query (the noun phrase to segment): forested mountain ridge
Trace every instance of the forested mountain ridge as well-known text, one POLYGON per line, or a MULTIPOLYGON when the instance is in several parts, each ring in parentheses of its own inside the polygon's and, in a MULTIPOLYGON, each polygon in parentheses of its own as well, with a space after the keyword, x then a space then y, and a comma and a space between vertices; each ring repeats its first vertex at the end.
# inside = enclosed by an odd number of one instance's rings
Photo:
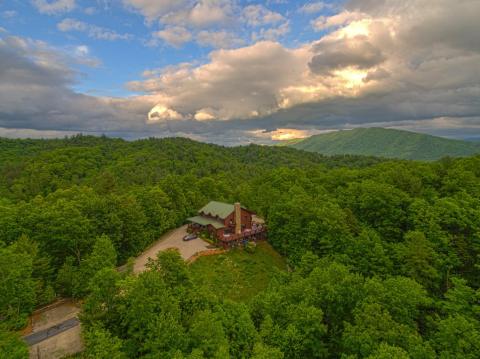
POLYGON ((318 154, 299 153, 292 149, 273 150, 264 146, 225 147, 200 143, 184 138, 150 139, 129 142, 124 140, 80 135, 60 140, 14 140, 0 138, 0 190, 6 193, 17 191, 14 187, 22 187, 23 194, 17 193, 22 199, 41 193, 45 194, 63 186, 68 187, 72 184, 85 184, 92 185, 102 181, 100 177, 114 174, 117 180, 128 185, 153 183, 168 174, 189 174, 201 176, 219 172, 230 172, 234 170, 243 170, 247 174, 249 166, 254 171, 280 166, 305 167, 321 163, 327 166, 360 166, 380 162, 379 158, 352 156, 326 157, 318 154), (34 177, 34 183, 25 183, 34 177), (23 182, 21 186, 14 185, 23 182), (10 187, 7 192, 5 186, 10 187))
POLYGON ((480 144, 474 142, 468 141, 455 140, 407 131, 379 128, 359 128, 351 130, 344 130, 323 134, 316 135, 303 139, 290 141, 282 145, 326 155, 339 155, 343 154, 364 155, 403 159, 424 160, 430 161, 439 159, 443 157, 461 157, 468 156, 480 153, 480 144))
POLYGON ((114 139, 79 136, 62 140, 0 140, 0 330, 0 353, 12 353, 11 358, 25 358, 25 348, 12 332, 21 328, 32 310, 60 295, 84 299, 82 319, 86 345, 85 358, 388 358, 476 358, 480 356, 480 280, 480 156, 427 163, 348 156, 328 157, 287 148, 255 146, 228 148, 182 139, 152 139, 130 142, 114 139), (152 266, 152 271, 135 276, 115 271, 115 267, 141 251, 164 232, 179 225, 209 200, 239 201, 265 218, 269 229, 269 242, 287 259, 292 272, 277 272, 268 288, 247 302, 232 302, 196 282, 190 268, 173 252, 164 252, 152 266))

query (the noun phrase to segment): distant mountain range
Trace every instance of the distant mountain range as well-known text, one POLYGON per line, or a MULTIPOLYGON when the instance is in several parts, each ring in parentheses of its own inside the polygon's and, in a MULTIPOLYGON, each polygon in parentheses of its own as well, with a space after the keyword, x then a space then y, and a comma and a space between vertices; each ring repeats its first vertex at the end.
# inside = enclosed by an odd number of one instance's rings
POLYGON ((418 160, 435 160, 446 156, 455 157, 467 156, 480 153, 480 142, 455 140, 407 131, 381 128, 360 128, 351 130, 344 130, 312 136, 307 138, 284 141, 281 145, 326 155, 336 155, 347 154, 418 160))

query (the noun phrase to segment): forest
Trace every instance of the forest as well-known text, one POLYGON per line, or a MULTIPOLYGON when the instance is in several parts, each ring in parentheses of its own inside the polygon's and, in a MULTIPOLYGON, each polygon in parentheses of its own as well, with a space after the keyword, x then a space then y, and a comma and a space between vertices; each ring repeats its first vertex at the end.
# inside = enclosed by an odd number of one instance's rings
POLYGON ((427 134, 394 129, 380 128, 359 128, 348 130, 337 131, 316 135, 303 139, 298 139, 282 142, 280 144, 303 150, 329 155, 350 154, 376 156, 398 159, 404 159, 428 161, 438 160, 445 157, 464 157, 480 154, 480 143, 456 139, 434 136, 427 134))
POLYGON ((57 140, 22 140, 0 139, 0 358, 27 358, 29 352, 18 333, 33 310, 61 297, 83 299, 81 319, 86 350, 78 358, 173 358, 177 359, 226 358, 280 359, 307 358, 379 359, 388 358, 457 358, 474 359, 480 356, 480 156, 426 162, 355 156, 324 156, 287 147, 245 146, 228 148, 180 138, 129 141, 80 135, 57 140), (165 251, 149 264, 151 270, 138 275, 115 270, 141 252, 165 232, 185 223, 185 219, 210 200, 240 202, 265 219, 269 229, 269 242, 288 264, 288 270, 275 270, 267 288, 246 301, 226 298, 195 280, 191 267, 174 251, 165 251))

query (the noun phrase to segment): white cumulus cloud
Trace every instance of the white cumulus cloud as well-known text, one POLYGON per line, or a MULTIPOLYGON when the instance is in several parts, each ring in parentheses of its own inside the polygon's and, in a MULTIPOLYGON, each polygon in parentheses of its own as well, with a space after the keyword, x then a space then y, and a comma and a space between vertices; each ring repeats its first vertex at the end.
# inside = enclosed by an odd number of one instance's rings
POLYGON ((155 106, 149 111, 148 116, 148 120, 149 122, 153 122, 169 120, 180 120, 185 118, 179 113, 169 108, 159 104, 155 106))
POLYGON ((66 18, 56 25, 58 29, 63 32, 67 32, 74 31, 86 33, 89 37, 100 40, 106 40, 110 41, 121 40, 128 40, 132 38, 132 34, 121 34, 113 30, 86 23, 75 19, 70 18, 66 18))
POLYGON ((307 14, 312 14, 317 13, 326 8, 331 8, 331 5, 321 1, 318 1, 314 2, 310 2, 303 5, 299 8, 299 12, 307 14))
POLYGON ((159 38, 163 40, 174 47, 178 47, 191 40, 192 36, 188 30, 183 27, 179 26, 169 26, 162 30, 155 33, 154 32, 154 36, 159 38))
POLYGON ((196 37, 197 43, 202 46, 208 47, 229 49, 227 48, 234 48, 245 44, 245 40, 238 38, 236 34, 224 30, 216 31, 211 31, 203 30, 198 33, 196 37))
POLYGON ((76 6, 75 0, 32 0, 32 3, 37 9, 40 13, 48 14, 50 15, 64 13, 72 11, 76 6))
POLYGON ((246 23, 251 26, 258 26, 270 24, 275 24, 284 20, 285 20, 284 16, 279 13, 270 10, 261 5, 249 5, 243 9, 243 14, 245 18, 246 23))

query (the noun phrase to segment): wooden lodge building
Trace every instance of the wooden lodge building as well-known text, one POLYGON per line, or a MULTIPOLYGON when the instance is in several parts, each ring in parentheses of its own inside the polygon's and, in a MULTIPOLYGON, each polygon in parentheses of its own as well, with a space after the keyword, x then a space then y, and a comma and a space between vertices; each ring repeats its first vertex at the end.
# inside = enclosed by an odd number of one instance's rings
POLYGON ((193 232, 197 232, 206 231, 219 242, 217 243, 225 248, 233 247, 240 244, 259 240, 266 239, 266 226, 255 217, 253 212, 241 206, 240 203, 230 204, 220 202, 212 201, 198 211, 198 215, 194 217, 188 218, 189 223, 189 229, 193 232))

